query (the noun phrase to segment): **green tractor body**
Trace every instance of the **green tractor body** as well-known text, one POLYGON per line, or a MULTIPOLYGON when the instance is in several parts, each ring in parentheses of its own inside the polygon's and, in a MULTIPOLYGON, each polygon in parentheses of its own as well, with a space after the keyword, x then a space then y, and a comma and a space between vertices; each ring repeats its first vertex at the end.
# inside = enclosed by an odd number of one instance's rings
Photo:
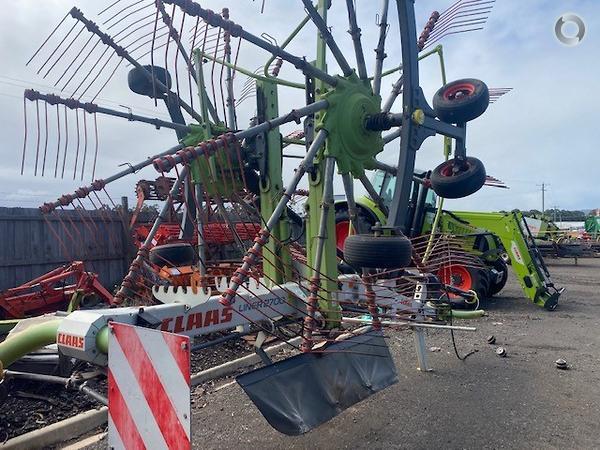
MULTIPOLYGON (((562 290, 555 288, 543 259, 536 246, 535 239, 540 233, 536 228, 534 236, 522 213, 517 210, 508 213, 453 211, 442 210, 437 223, 437 232, 454 236, 459 239, 464 250, 481 259, 488 269, 486 285, 483 295, 490 296, 500 291, 506 282, 508 263, 527 297, 536 304, 551 310, 555 308, 562 290)), ((426 184, 414 180, 410 206, 411 210, 404 228, 412 238, 429 234, 433 226, 437 210, 436 205, 438 200, 435 194, 426 184)), ((386 225, 386 215, 371 197, 361 197, 357 201, 363 229, 358 229, 359 233, 369 232, 368 228, 377 222, 386 225)), ((393 199, 396 178, 392 173, 377 169, 372 179, 373 186, 386 205, 393 199)), ((336 203, 336 225, 338 252, 343 252, 343 242, 350 231, 345 200, 341 200, 336 203)), ((416 173, 415 180, 425 178, 426 173, 416 173)))

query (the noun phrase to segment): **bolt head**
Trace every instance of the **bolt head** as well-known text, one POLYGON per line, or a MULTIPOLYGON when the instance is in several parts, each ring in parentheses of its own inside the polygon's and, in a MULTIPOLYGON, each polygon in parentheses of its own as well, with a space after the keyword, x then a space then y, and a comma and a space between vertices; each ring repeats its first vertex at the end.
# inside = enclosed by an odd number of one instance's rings
POLYGON ((505 348, 502 347, 498 347, 496 350, 496 354, 500 357, 504 357, 506 356, 506 352, 505 348))
POLYGON ((494 335, 491 335, 487 336, 486 340, 488 344, 494 344, 496 341, 496 337, 494 335))
POLYGON ((556 368, 562 370, 567 370, 569 367, 567 361, 561 358, 555 361, 556 368))

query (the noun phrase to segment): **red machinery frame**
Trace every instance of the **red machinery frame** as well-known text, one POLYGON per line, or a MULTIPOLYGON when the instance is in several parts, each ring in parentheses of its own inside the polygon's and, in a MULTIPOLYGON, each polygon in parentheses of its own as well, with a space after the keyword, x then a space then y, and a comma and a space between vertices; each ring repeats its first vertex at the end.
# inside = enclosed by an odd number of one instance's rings
POLYGON ((0 292, 0 317, 7 319, 17 319, 58 310, 62 307, 66 307, 76 292, 80 291, 84 297, 94 294, 109 304, 113 304, 113 295, 99 283, 97 274, 85 271, 84 263, 80 261, 74 261, 38 277, 20 286, 0 292))

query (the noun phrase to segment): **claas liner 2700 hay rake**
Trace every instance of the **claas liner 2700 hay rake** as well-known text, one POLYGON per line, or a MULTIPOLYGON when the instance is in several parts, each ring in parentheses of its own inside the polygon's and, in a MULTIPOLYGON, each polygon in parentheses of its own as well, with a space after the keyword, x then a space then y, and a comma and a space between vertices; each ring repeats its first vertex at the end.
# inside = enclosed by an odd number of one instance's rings
MULTIPOLYGON (((474 294, 443 285, 429 270, 423 255, 404 235, 416 153, 427 138, 439 134, 455 140, 454 156, 442 182, 466 197, 484 185, 485 173, 481 161, 466 155, 466 123, 482 115, 489 103, 489 90, 483 82, 471 78, 443 85, 430 108, 419 85, 419 61, 423 50, 447 35, 481 28, 494 1, 460 0, 442 13, 433 12, 418 39, 412 0, 384 0, 378 18, 378 36, 372 77, 368 74, 354 0, 336 2, 301 0, 306 15, 282 46, 266 33, 256 36, 229 19, 229 10, 216 13, 190 0, 116 1, 101 12, 107 32, 74 7, 31 60, 36 61, 48 53, 40 71, 60 74, 61 91, 73 92, 67 98, 28 90, 24 99, 35 103, 38 122, 37 138, 24 143, 23 170, 33 161, 33 173, 71 174, 82 179, 87 171, 95 172, 98 150, 97 115, 111 115, 175 130, 180 144, 40 207, 46 215, 72 206, 85 217, 84 201, 101 208, 108 184, 151 165, 164 177, 168 173, 175 177, 161 211, 142 243, 114 299, 121 308, 76 311, 54 321, 61 354, 102 366, 110 362, 106 340, 109 321, 155 328, 192 337, 243 326, 281 339, 280 324, 295 322, 299 344, 290 343, 300 354, 237 377, 239 383, 271 425, 287 435, 301 434, 332 418, 347 407, 398 381, 386 340, 385 327, 412 327, 415 331, 420 367, 426 368, 423 334, 424 328, 468 329, 451 325, 452 318, 476 316, 482 312, 452 312, 447 300, 449 292, 472 299, 474 294), (357 221, 353 182, 358 179, 377 202, 378 197, 364 172, 377 167, 377 156, 384 146, 398 138, 398 186, 388 210, 386 226, 347 238, 344 255, 353 274, 338 275, 333 207, 336 168, 348 203, 350 222, 357 221), (93 102, 123 62, 130 64, 129 87, 133 92, 165 103, 172 121, 156 119, 103 107, 93 102), (244 254, 227 278, 206 252, 204 229, 210 216, 233 234, 245 223, 260 223, 260 229, 234 241, 244 254), (338 8, 346 14, 357 66, 354 70, 334 38, 326 17, 338 8), (154 247, 153 239, 173 207, 175 197, 181 205, 180 244, 154 247), (310 21, 316 28, 316 61, 309 62, 285 49, 310 21), (256 114, 247 129, 241 129, 234 92, 235 75, 241 73, 250 77, 238 101, 256 96, 256 114), (158 281, 152 269, 159 259, 165 267, 192 266, 189 285, 175 287, 158 281), (252 44, 271 56, 260 75, 237 64, 241 42, 252 44), (294 213, 288 206, 305 178, 308 184, 304 231, 294 232, 294 213), (284 184, 282 174, 283 147, 301 145, 307 150, 284 184), (302 90, 306 103, 280 115, 281 88, 302 90), (48 129, 40 140, 40 123, 48 122, 55 110, 59 122, 56 154, 48 144, 48 129), (381 94, 383 76, 399 76, 385 101, 381 94), (386 50, 402 57, 385 72, 386 42, 397 49, 386 50), (282 137, 281 126, 303 122, 303 131, 282 137), (94 138, 88 138, 87 123, 94 123, 94 138), (164 67, 157 66, 158 50, 164 54, 164 67), (392 109, 398 96, 403 98, 397 114, 392 109), (54 52, 47 49, 51 40, 59 42, 54 52), (38 140, 34 158, 27 149, 38 140), (339 67, 341 74, 330 74, 327 67, 339 67), (63 73, 57 63, 66 60, 69 64, 63 73), (190 238, 198 240, 189 256, 190 238), (326 65, 327 51, 334 58, 326 65)), ((6 368, 18 355, 6 352, 10 339, 0 345, 0 361, 6 368)))

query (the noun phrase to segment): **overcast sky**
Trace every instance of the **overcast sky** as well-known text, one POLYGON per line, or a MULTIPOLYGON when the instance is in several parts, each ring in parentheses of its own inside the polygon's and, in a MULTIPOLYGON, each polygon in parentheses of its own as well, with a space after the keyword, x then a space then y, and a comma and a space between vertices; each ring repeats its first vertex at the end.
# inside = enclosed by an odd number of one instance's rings
MULTIPOLYGON (((600 160, 597 137, 600 99, 600 36, 600 3, 596 0, 498 0, 484 30, 450 37, 443 41, 449 80, 467 77, 483 79, 490 87, 513 87, 513 91, 491 106, 483 116, 469 124, 467 152, 485 162, 488 173, 506 182, 511 190, 487 188, 468 198, 447 202, 449 209, 497 210, 541 208, 540 183, 547 183, 546 207, 558 206, 563 209, 600 208, 598 189, 600 160), (553 32, 557 17, 566 12, 576 13, 585 21, 586 35, 579 45, 569 48, 558 42, 553 32)), ((47 93, 60 91, 52 86, 69 64, 69 54, 54 67, 47 78, 42 77, 53 64, 53 58, 40 73, 35 74, 52 50, 49 44, 27 68, 25 63, 54 27, 75 4, 90 18, 101 23, 111 15, 96 16, 111 1, 71 0, 4 0, 0 24, 2 39, 0 43, 0 127, 3 138, 0 150, 3 162, 1 168, 0 205, 34 207, 73 190, 84 183, 80 179, 84 135, 80 136, 80 152, 77 179, 73 181, 74 133, 72 129, 64 179, 54 177, 57 126, 54 109, 49 109, 49 131, 45 177, 33 177, 37 132, 35 104, 28 102, 28 143, 24 176, 19 175, 24 132, 22 93, 27 86, 47 93)), ((109 176, 119 170, 119 164, 138 162, 175 144, 177 140, 171 130, 156 130, 151 126, 98 116, 99 150, 96 178, 109 176)), ((281 43, 302 17, 301 0, 266 0, 265 12, 260 14, 260 0, 204 0, 201 5, 216 10, 229 5, 233 19, 255 34, 267 33, 281 43)), ((163 106, 129 92, 126 83, 128 69, 123 63, 95 101, 101 105, 126 111, 125 106, 140 114, 169 119, 163 106)), ((359 18, 368 65, 372 71, 377 35, 376 17, 380 1, 357 0, 359 18)), ((343 1, 334 0, 329 22, 340 46, 354 66, 354 59, 343 1)), ((430 59, 421 65, 421 83, 429 101, 440 85, 439 65, 430 59)), ((426 142, 418 156, 418 167, 431 169, 442 160, 441 139, 433 138, 426 142)), ((153 179, 158 175, 151 167, 135 176, 114 184, 109 191, 113 197, 128 195, 133 202, 135 181, 140 178, 153 179)), ((292 53, 312 59, 315 55, 314 28, 310 25, 288 49, 292 53)), ((253 70, 265 63, 268 55, 246 43, 241 46, 239 64, 253 70)), ((443 10, 452 2, 444 0, 416 0, 417 28, 421 29, 433 9, 443 10)), ((386 69, 400 63, 397 26, 392 18, 387 49, 386 69)), ((303 105, 302 91, 280 88, 280 112, 303 105)), ((88 115, 88 150, 84 182, 89 182, 95 141, 92 118, 88 115)), ((239 125, 245 126, 254 111, 253 99, 248 99, 239 108, 239 125)), ((397 160, 398 141, 389 145, 379 159, 392 163, 397 160)), ((301 75, 286 63, 280 76, 301 81, 301 75)), ((65 35, 74 22, 69 17, 54 37, 65 35)), ((41 153, 45 143, 44 108, 40 103, 42 124, 41 153)), ((84 30, 70 51, 84 44, 88 37, 84 30)), ((245 77, 239 74, 235 79, 238 96, 243 87, 245 77)), ((382 88, 383 97, 387 97, 393 77, 388 77, 382 88)), ((114 58, 97 82, 112 71, 114 58)), ((95 94, 95 87, 81 99, 88 100, 95 94)), ((69 125, 74 126, 75 114, 70 112, 69 125)), ((296 159, 285 166, 289 174, 296 159)), ((145 56, 140 62, 149 63, 150 56, 145 56)), ((336 66, 331 62, 330 72, 336 72, 336 66)), ((283 130, 290 131, 298 127, 294 125, 283 130)), ((188 18, 186 29, 194 22, 188 18)), ((122 0, 125 6, 134 0, 122 0)), ((301 148, 292 151, 300 155, 301 148)))

